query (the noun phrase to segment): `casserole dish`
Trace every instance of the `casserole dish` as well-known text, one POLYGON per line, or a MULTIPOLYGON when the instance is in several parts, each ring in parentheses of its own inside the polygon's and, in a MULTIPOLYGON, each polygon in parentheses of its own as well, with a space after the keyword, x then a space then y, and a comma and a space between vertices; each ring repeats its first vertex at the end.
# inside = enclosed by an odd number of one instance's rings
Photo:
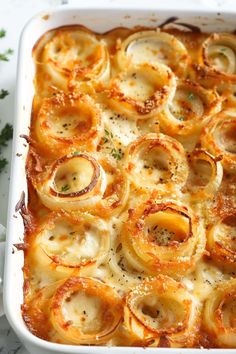
MULTIPOLYGON (((159 8, 154 4, 145 4, 145 10, 141 3, 127 6, 121 5, 117 2, 114 6, 106 4, 96 7, 91 3, 93 9, 88 9, 88 3, 86 7, 63 8, 38 15, 26 26, 21 40, 18 73, 18 80, 15 122, 15 133, 13 155, 8 222, 7 249, 6 257, 4 298, 6 314, 13 328, 28 349, 33 353, 103 353, 107 350, 112 352, 129 353, 142 353, 145 348, 122 348, 114 347, 110 348, 61 345, 44 341, 36 337, 27 330, 21 315, 21 305, 23 301, 23 275, 21 271, 23 264, 23 253, 20 248, 15 246, 23 241, 24 228, 19 212, 24 213, 24 195, 27 201, 27 193, 25 169, 25 164, 27 153, 27 146, 21 135, 28 135, 28 128, 31 115, 32 100, 34 93, 33 79, 34 75, 34 64, 31 53, 36 41, 47 31, 56 27, 67 25, 82 24, 97 32, 105 32, 112 28, 120 26, 132 27, 136 25, 143 26, 157 26, 165 22, 172 17, 172 21, 191 24, 205 31, 234 31, 234 13, 226 13, 222 14, 213 10, 206 11, 200 10, 197 6, 193 9, 183 10, 184 3, 177 9, 171 9, 171 3, 164 9, 159 8)), ((175 353, 200 351, 198 349, 172 349, 175 353)), ((150 353, 158 349, 150 348, 144 351, 150 353)), ((159 351, 165 353, 167 349, 161 347, 159 351)), ((228 350, 229 354, 236 351, 228 350)), ((221 351, 214 349, 215 353, 221 351)))

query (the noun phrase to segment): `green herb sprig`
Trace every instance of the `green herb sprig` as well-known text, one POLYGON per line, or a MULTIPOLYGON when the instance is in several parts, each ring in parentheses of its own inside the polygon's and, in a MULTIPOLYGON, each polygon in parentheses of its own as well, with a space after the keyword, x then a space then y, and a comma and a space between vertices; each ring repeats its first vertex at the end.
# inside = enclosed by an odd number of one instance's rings
POLYGON ((3 53, 0 53, 0 61, 9 61, 9 55, 12 55, 14 53, 13 49, 9 48, 3 53))
POLYGON ((0 28, 0 38, 4 38, 6 35, 6 30, 2 28, 1 30, 0 28))
MULTIPOLYGON (((7 123, 3 129, 2 130, 0 134, 0 154, 1 152, 1 147, 3 147, 7 146, 7 142, 11 139, 12 139, 13 133, 13 129, 12 125, 11 125, 7 123)), ((2 172, 8 163, 8 161, 4 158, 0 157, 0 173, 2 172)))
POLYGON ((9 93, 7 90, 3 89, 1 89, 0 94, 0 99, 3 99, 10 94, 9 93))
POLYGON ((0 158, 0 174, 4 169, 5 167, 8 163, 9 162, 5 159, 7 158, 0 158))
POLYGON ((110 153, 111 151, 111 156, 117 160, 121 160, 122 156, 123 158, 123 153, 121 149, 122 148, 117 149, 114 144, 112 139, 114 138, 113 133, 105 129, 104 132, 105 132, 105 136, 103 138, 103 144, 110 142, 112 146, 110 153))
POLYGON ((13 135, 13 128, 11 124, 7 123, 3 129, 2 130, 0 134, 0 147, 4 147, 7 146, 7 142, 11 139, 12 139, 13 135))

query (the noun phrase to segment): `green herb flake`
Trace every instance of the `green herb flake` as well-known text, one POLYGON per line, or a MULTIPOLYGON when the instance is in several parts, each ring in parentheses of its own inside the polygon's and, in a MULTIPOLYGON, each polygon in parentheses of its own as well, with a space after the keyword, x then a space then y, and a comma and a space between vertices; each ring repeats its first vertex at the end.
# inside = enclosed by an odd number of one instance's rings
POLYGON ((102 140, 103 140, 103 142, 104 144, 108 142, 108 141, 114 137, 112 132, 108 131, 106 128, 104 129, 105 135, 102 140))
POLYGON ((10 94, 9 93, 7 90, 3 89, 1 89, 0 94, 0 99, 3 99, 10 94))
POLYGON ((181 116, 177 118, 181 121, 184 121, 185 119, 185 117, 183 116, 181 116))
POLYGON ((105 135, 110 137, 113 138, 113 133, 108 131, 107 129, 104 129, 105 133, 105 135))
POLYGON ((2 172, 8 163, 8 161, 4 158, 0 158, 0 174, 2 172))
POLYGON ((220 50, 221 52, 225 52, 226 50, 226 48, 221 48, 220 50))
POLYGON ((0 53, 0 61, 9 61, 9 60, 8 56, 13 54, 14 53, 13 49, 9 48, 8 50, 3 53, 0 53))
POLYGON ((67 184, 66 184, 62 186, 61 191, 61 192, 65 192, 69 190, 70 188, 71 187, 67 184))
POLYGON ((104 144, 108 142, 109 141, 108 138, 104 137, 103 138, 103 142, 104 144))
POLYGON ((189 92, 187 98, 188 96, 188 100, 193 100, 195 96, 194 95, 192 92, 189 92))
POLYGON ((117 160, 121 160, 121 159, 123 156, 122 150, 120 149, 116 150, 118 149, 113 148, 111 151, 111 153, 112 157, 116 159, 117 160))
POLYGON ((80 155, 80 151, 76 151, 72 153, 72 156, 76 156, 80 155))
POLYGON ((0 38, 4 38, 6 35, 6 30, 4 29, 0 29, 0 38))

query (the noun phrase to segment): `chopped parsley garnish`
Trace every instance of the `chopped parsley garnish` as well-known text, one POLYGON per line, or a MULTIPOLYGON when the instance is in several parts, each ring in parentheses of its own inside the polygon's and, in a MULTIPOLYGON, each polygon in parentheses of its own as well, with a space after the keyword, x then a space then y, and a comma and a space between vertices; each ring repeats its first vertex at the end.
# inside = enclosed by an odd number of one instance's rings
POLYGON ((191 92, 189 92, 187 98, 188 96, 188 100, 193 100, 194 98, 194 94, 191 92))
POLYGON ((5 166, 9 163, 8 162, 5 158, 0 158, 0 173, 4 170, 5 166))
POLYGON ((225 52, 226 50, 226 48, 221 48, 220 50, 221 52, 225 52))
MULTIPOLYGON (((1 153, 1 147, 3 147, 7 146, 7 142, 11 139, 12 139, 13 133, 13 126, 7 123, 0 133, 0 155, 1 153)), ((9 61, 9 60, 8 56, 12 54, 13 54, 14 51, 10 48, 3 53, 0 53, 0 61, 9 61)), ((0 173, 2 172, 5 167, 8 163, 9 162, 5 159, 7 158, 0 157, 0 173)), ((0 95, 0 99, 4 99, 10 93, 6 90, 1 88, 0 95)), ((0 38, 2 38, 6 36, 6 30, 2 28, 1 30, 0 28, 0 38)))
POLYGON ((10 94, 9 93, 7 90, 3 89, 1 89, 0 94, 0 99, 3 99, 10 94))
POLYGON ((6 30, 4 29, 0 29, 0 38, 2 38, 6 36, 6 30))
POLYGON ((8 56, 13 54, 14 53, 13 49, 10 48, 8 49, 3 53, 0 53, 0 61, 9 61, 9 57, 8 56))
POLYGON ((180 116, 178 119, 181 121, 184 121, 185 119, 185 117, 184 116, 180 116))
POLYGON ((7 123, 3 129, 2 130, 0 134, 0 146, 7 146, 7 141, 11 139, 12 139, 13 133, 13 129, 12 125, 11 125, 7 123))
MULTIPOLYGON (((3 147, 7 146, 7 141, 11 139, 12 139, 13 133, 13 129, 12 125, 11 125, 7 123, 3 129, 2 130, 0 134, 0 154, 1 152, 1 147, 3 147)), ((8 162, 5 158, 1 158, 0 156, 0 173, 2 172, 5 167, 8 163, 8 162)))
POLYGON ((71 187, 67 184, 66 184, 62 186, 61 191, 61 192, 65 192, 69 190, 70 188, 71 187))

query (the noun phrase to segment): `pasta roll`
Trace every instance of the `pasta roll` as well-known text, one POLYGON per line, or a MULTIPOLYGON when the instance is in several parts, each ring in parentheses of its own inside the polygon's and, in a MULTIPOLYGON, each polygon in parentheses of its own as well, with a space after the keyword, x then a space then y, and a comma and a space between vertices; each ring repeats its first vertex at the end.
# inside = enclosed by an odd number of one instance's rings
POLYGON ((205 304, 204 311, 204 327, 212 337, 213 341, 220 347, 225 348, 225 347, 232 348, 236 348, 236 279, 232 279, 219 284, 218 286, 210 295, 205 304))
POLYGON ((52 97, 44 99, 36 119, 35 128, 37 138, 44 150, 51 153, 53 156, 64 155, 78 149, 80 150, 95 151, 98 144, 104 131, 103 126, 102 113, 91 97, 72 93, 68 94, 60 93, 52 97))
POLYGON ((233 214, 221 219, 215 224, 211 226, 207 234, 207 248, 210 253, 211 257, 218 263, 225 267, 229 267, 236 270, 236 242, 235 244, 236 236, 236 214, 233 214))
POLYGON ((187 180, 188 172, 188 168, 186 156, 183 146, 176 140, 166 135, 162 134, 149 133, 142 136, 130 144, 127 148, 125 154, 124 163, 125 169, 130 179, 135 186, 143 189, 154 190, 162 190, 165 192, 170 192, 183 186, 187 180))
POLYGON ((196 149, 188 156, 189 166, 189 174, 186 186, 186 190, 190 193, 192 200, 201 201, 208 199, 212 199, 215 195, 219 188, 222 180, 223 174, 223 169, 220 161, 216 158, 206 151, 201 149, 196 149))
POLYGON ((214 33, 206 39, 203 43, 201 48, 200 57, 200 62, 204 67, 208 75, 219 80, 226 81, 233 83, 236 83, 236 50, 235 35, 227 33, 214 33))
POLYGON ((178 276, 191 272, 195 267, 197 261, 201 258, 204 253, 206 240, 204 230, 197 217, 188 207, 169 201, 156 201, 149 200, 139 206, 131 212, 129 218, 124 224, 124 228, 121 234, 121 238, 125 255, 128 262, 133 268, 151 275, 155 275, 161 273, 177 277, 176 269, 178 269, 178 276))
POLYGON ((62 89, 66 90, 77 81, 77 83, 86 81, 93 83, 106 80, 109 78, 110 67, 108 51, 104 42, 97 39, 95 35, 86 30, 73 28, 57 30, 44 47, 42 58, 43 64, 45 64, 45 70, 51 79, 52 83, 62 89))
POLYGON ((140 339, 145 340, 152 338, 158 343, 159 338, 164 337, 170 347, 188 347, 193 345, 196 338, 196 334, 199 323, 199 316, 197 303, 192 295, 187 291, 185 287, 171 278, 161 275, 150 280, 146 280, 132 288, 128 293, 126 297, 126 302, 124 310, 124 319, 126 327, 133 335, 140 339))
POLYGON ((86 153, 77 153, 64 156, 53 163, 46 172, 41 175, 41 179, 36 184, 36 188, 42 203, 50 209, 55 210, 59 210, 63 209, 69 211, 83 210, 92 209, 102 197, 105 191, 107 183, 106 180, 106 174, 101 166, 94 157, 86 153))
POLYGON ((162 127, 167 134, 177 136, 175 135, 184 136, 198 133, 211 117, 221 110, 221 100, 218 94, 213 90, 206 90, 197 83, 186 80, 179 80, 177 84, 177 88, 173 99, 165 106, 163 110, 158 116, 162 127))
POLYGON ((121 69, 131 64, 137 64, 150 63, 154 65, 158 63, 164 64, 168 66, 178 75, 184 75, 189 61, 189 55, 183 43, 175 37, 170 34, 162 32, 158 30, 140 31, 129 36, 122 42, 121 47, 117 54, 117 60, 121 69))
POLYGON ((91 344, 96 345, 106 343, 114 334, 122 318, 122 303, 121 299, 115 291, 110 287, 100 281, 90 278, 71 277, 56 290, 51 300, 50 309, 50 320, 53 327, 64 341, 74 344, 91 344))
POLYGON ((206 127, 205 127, 201 136, 201 144, 203 148, 207 150, 212 154, 217 157, 219 156, 222 157, 222 164, 226 171, 230 172, 234 172, 236 168, 236 137, 235 133, 236 129, 236 112, 233 110, 226 110, 221 112, 212 118, 206 127))
POLYGON ((175 76, 169 68, 163 64, 153 65, 145 63, 141 65, 132 66, 123 71, 113 78, 110 83, 109 89, 107 94, 108 98, 108 104, 118 112, 124 114, 133 119, 145 119, 153 117, 173 98, 176 86, 176 81, 175 76))

